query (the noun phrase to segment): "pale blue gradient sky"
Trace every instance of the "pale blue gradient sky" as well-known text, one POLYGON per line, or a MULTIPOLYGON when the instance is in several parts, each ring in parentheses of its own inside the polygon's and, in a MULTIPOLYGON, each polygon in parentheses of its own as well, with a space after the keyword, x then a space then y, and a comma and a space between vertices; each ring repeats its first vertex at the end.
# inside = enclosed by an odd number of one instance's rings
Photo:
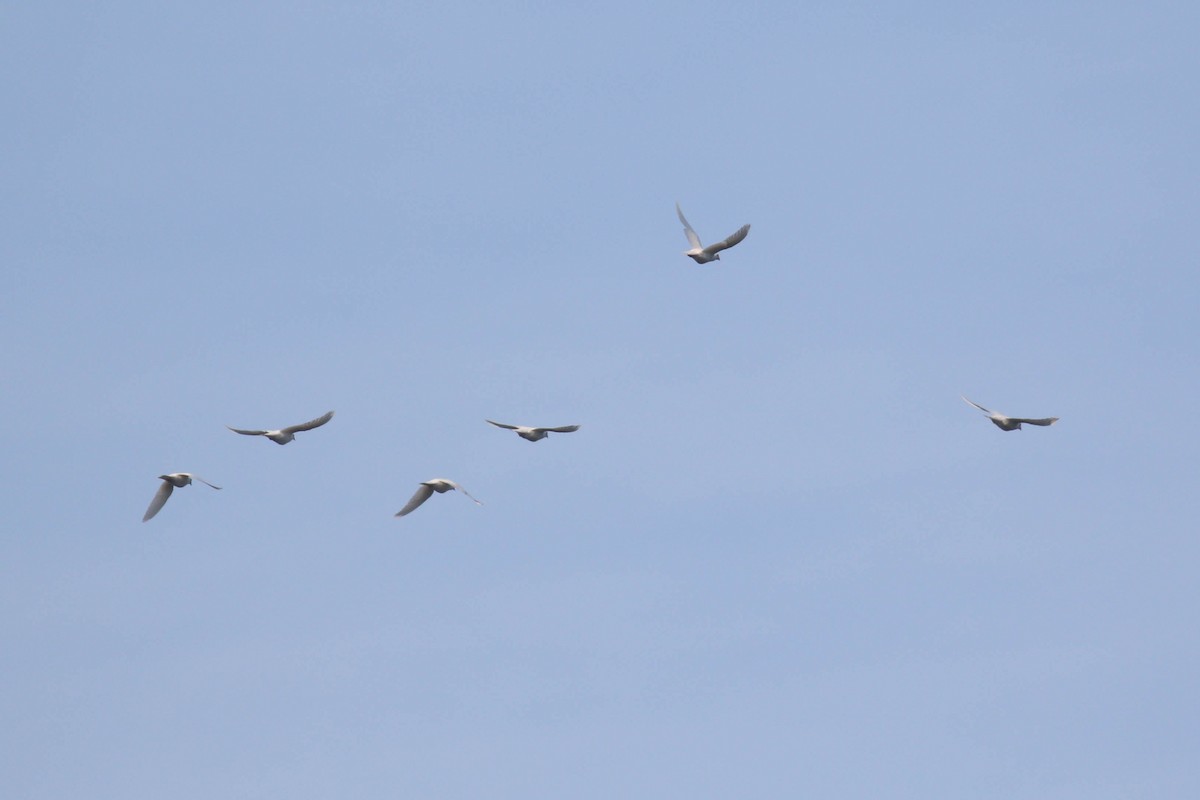
POLYGON ((13 798, 786 797, 1158 798, 1200 795, 1200 633, 1197 629, 1197 255, 1200 10, 1188 3, 959 4, 623 3, 444 3, 9 4, 0 14, 0 264, 3 533, 0 537, 0 795, 13 798), (688 261, 675 201, 707 241, 752 222, 750 237, 713 266, 688 261), (332 423, 283 448, 224 430, 301 422, 334 408, 332 423), (225 489, 180 489, 152 523, 139 521, 164 471, 194 471, 225 489), (444 494, 402 521, 392 518, 422 479, 457 479, 487 505, 444 494), (1002 434, 957 396, 1016 415, 1063 417, 1056 427, 1002 434), (482 419, 584 427, 532 445, 482 419))

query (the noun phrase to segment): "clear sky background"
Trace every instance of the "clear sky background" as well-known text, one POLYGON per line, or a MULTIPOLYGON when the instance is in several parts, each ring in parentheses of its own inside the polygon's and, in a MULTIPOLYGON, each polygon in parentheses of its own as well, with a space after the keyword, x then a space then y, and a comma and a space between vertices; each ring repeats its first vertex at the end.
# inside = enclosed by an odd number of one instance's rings
POLYGON ((1197 423, 1200 10, 1195 3, 202 3, 8 3, 0 13, 0 295, 3 533, 0 537, 0 794, 8 798, 552 798, 573 797, 1104 798, 1200 796, 1197 423), (704 268, 687 260, 676 200, 706 242, 753 223, 747 241, 704 268), (139 521, 164 472, 191 471, 225 488, 185 487, 151 523, 139 521), (284 447, 225 431, 304 422, 332 408, 334 421, 284 447), (486 504, 449 493, 396 520, 420 480, 454 478, 486 504), (1013 415, 1062 417, 1057 426, 1002 433, 958 395, 1013 415), (582 424, 580 432, 529 444, 483 419, 538 425, 582 424))

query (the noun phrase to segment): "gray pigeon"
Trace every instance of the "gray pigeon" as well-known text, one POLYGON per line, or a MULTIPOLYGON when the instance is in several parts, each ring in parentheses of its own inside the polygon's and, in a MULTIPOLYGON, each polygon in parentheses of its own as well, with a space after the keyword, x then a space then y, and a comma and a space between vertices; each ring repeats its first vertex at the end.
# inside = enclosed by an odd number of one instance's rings
POLYGON ((1021 418, 1012 418, 985 408, 962 396, 964 401, 987 414, 992 423, 1004 431, 1020 430, 1023 423, 1037 426, 1049 426, 1059 421, 1057 417, 1037 419, 1021 418))
POLYGON ((684 226, 685 233, 691 246, 691 250, 685 251, 685 255, 689 256, 698 264, 703 264, 720 259, 719 252, 734 246, 746 238, 750 227, 749 223, 743 226, 725 240, 703 247, 699 238, 684 216, 678 203, 676 205, 678 217, 684 226))
POLYGON ((407 515, 426 501, 434 492, 443 493, 454 490, 460 491, 478 505, 482 505, 481 501, 477 500, 458 484, 448 479, 436 478, 421 483, 419 487, 407 504, 395 516, 399 517, 407 515))
POLYGON ((557 427, 529 427, 512 425, 496 422, 486 418, 485 421, 497 427, 515 431, 517 435, 526 440, 535 442, 547 437, 550 432, 559 433, 565 433, 577 431, 581 425, 573 425, 557 427))
POLYGON ((294 440, 296 433, 311 430, 326 424, 334 415, 334 411, 329 411, 323 416, 301 424, 290 426, 276 430, 249 430, 237 429, 227 426, 231 431, 244 435, 264 436, 277 444, 284 445, 294 440))
POLYGON ((158 476, 163 482, 153 498, 143 518, 143 522, 150 520, 160 511, 176 487, 183 487, 193 483, 193 478, 217 490, 222 489, 191 473, 172 473, 158 476))

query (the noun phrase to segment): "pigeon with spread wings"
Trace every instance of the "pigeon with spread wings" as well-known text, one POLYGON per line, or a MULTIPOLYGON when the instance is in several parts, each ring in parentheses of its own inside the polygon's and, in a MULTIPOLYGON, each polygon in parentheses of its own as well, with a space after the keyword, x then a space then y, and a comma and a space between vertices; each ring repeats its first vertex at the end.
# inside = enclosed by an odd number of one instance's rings
POLYGON ((751 225, 746 224, 724 240, 704 247, 696 233, 684 216, 678 202, 676 206, 678 216, 682 224, 691 247, 685 254, 690 257, 699 265, 720 259, 719 252, 734 246, 746 238, 751 225))
POLYGON ((180 488, 193 483, 193 478, 217 490, 222 488, 214 485, 191 473, 173 473, 158 476, 163 482, 153 498, 143 518, 143 522, 150 520, 162 509, 175 488, 180 488))
POLYGON ((417 490, 409 501, 395 516, 400 517, 410 513, 421 505, 436 492, 440 494, 450 491, 458 490, 477 504, 482 506, 482 502, 473 497, 462 487, 452 480, 441 478, 437 478, 422 482, 417 490))
POLYGON ((1039 426, 1049 426, 1059 421, 1058 417, 1036 419, 1008 417, 998 412, 992 411, 962 396, 962 399, 970 405, 984 412, 993 424, 1005 431, 1020 430, 1023 424, 1039 426))
POLYGON ((263 436, 280 445, 284 445, 294 440, 296 433, 311 430, 321 426, 330 421, 335 414, 332 410, 322 416, 307 422, 282 428, 277 430, 250 430, 238 429, 227 426, 233 432, 244 435, 263 436))
POLYGON ((485 421, 497 427, 515 431, 521 438, 535 442, 547 437, 549 433, 567 433, 577 431, 581 425, 572 425, 557 427, 530 427, 513 425, 496 422, 486 418, 485 421))

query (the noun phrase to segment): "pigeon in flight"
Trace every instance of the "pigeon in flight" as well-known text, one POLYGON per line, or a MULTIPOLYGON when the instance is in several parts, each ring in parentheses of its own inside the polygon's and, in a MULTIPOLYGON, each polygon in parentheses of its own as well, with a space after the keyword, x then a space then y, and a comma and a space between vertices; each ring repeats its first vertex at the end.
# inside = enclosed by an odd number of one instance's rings
POLYGON ((691 250, 685 251, 685 255, 689 256, 698 264, 703 264, 716 260, 720 260, 719 252, 734 246, 746 238, 750 227, 749 223, 743 226, 725 240, 703 247, 698 236, 684 216, 678 202, 676 205, 678 217, 684 226, 685 233, 691 246, 691 250))
POLYGON ((143 518, 143 522, 150 520, 160 511, 176 487, 183 487, 193 483, 193 478, 217 490, 222 489, 190 473, 173 473, 158 476, 163 482, 153 498, 143 518))
POLYGON ((538 441, 547 437, 550 432, 559 433, 565 433, 577 431, 581 425, 573 425, 558 427, 529 427, 506 424, 497 422, 487 419, 485 421, 497 427, 514 431, 522 438, 532 442, 538 441))
POLYGON ((238 429, 227 426, 233 432, 244 435, 263 436, 280 445, 284 445, 294 440, 297 432, 309 431, 325 424, 334 416, 334 411, 329 411, 323 416, 301 424, 289 426, 278 430, 248 430, 238 429))
POLYGON ((984 412, 993 423, 1003 431, 1021 430, 1022 424, 1027 424, 1039 426, 1051 426, 1060 419, 1056 417, 1039 419, 1017 418, 1010 418, 998 412, 994 412, 979 405, 962 395, 962 399, 970 405, 984 412))
POLYGON ((482 505, 482 502, 477 500, 458 484, 451 480, 442 478, 435 478, 421 483, 419 487, 407 504, 395 516, 399 517, 407 515, 426 501, 434 492, 443 493, 454 490, 460 491, 478 505, 482 505))

